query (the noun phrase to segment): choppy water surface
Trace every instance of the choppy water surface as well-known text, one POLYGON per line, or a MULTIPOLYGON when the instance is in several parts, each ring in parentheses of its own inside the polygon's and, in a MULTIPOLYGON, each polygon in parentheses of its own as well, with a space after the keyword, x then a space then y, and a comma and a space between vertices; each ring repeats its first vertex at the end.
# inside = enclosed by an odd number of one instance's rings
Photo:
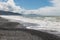
POLYGON ((34 29, 38 30, 42 29, 47 30, 55 30, 60 31, 60 17, 28 17, 16 16, 7 16, 1 15, 1 17, 8 19, 11 21, 16 21, 23 24, 25 27, 26 25, 26 28, 30 29, 34 29))

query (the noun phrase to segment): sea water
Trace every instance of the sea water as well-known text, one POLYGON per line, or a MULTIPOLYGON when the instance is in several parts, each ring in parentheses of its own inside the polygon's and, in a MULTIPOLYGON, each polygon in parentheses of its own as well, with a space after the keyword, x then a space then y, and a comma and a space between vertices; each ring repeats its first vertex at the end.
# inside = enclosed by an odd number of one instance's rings
POLYGON ((30 29, 41 30, 39 29, 48 30, 55 30, 60 31, 60 17, 55 16, 57 17, 52 16, 50 17, 45 16, 37 17, 30 17, 18 16, 8 15, 10 16, 4 15, 0 15, 2 17, 10 20, 11 21, 18 22, 24 25, 25 27, 26 25, 26 28, 30 29))

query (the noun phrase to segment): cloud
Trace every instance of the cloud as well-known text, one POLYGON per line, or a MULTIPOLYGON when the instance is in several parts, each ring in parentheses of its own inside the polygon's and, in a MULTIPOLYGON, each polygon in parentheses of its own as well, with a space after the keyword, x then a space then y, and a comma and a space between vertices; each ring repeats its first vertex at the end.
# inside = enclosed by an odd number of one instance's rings
POLYGON ((16 6, 15 2, 13 1, 15 0, 7 0, 7 2, 0 2, 0 10, 9 11, 13 12, 17 12, 19 13, 24 9, 19 6, 16 6))
POLYGON ((7 0, 7 2, 0 2, 0 10, 8 11, 20 13, 27 14, 33 14, 46 15, 51 15, 60 16, 60 0, 55 0, 49 1, 54 4, 52 5, 54 6, 47 6, 40 8, 39 8, 35 10, 29 10, 25 9, 20 6, 16 6, 15 2, 13 1, 15 0, 7 0))
POLYGON ((30 13, 28 14, 32 13, 30 14, 34 13, 35 14, 43 15, 56 16, 60 16, 60 0, 53 0, 49 2, 53 3, 53 6, 47 6, 40 8, 39 8, 35 10, 27 10, 23 13, 27 14, 30 13))
POLYGON ((50 2, 54 3, 53 4, 53 6, 51 7, 48 6, 43 8, 37 9, 39 10, 37 11, 43 15, 52 15, 59 16, 60 14, 60 0, 54 0, 50 2))

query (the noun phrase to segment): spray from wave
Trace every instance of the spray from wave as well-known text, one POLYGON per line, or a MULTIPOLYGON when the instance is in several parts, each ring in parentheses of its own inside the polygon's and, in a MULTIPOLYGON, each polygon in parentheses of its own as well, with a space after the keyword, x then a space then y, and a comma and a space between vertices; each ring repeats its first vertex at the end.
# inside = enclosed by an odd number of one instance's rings
POLYGON ((47 30, 55 30, 59 31, 60 29, 60 17, 41 17, 35 18, 31 19, 33 18, 28 18, 20 16, 2 16, 1 14, 1 17, 8 19, 11 21, 15 21, 16 23, 16 21, 21 23, 25 25, 23 26, 27 26, 25 27, 29 29, 34 29, 38 30, 42 29, 47 30))

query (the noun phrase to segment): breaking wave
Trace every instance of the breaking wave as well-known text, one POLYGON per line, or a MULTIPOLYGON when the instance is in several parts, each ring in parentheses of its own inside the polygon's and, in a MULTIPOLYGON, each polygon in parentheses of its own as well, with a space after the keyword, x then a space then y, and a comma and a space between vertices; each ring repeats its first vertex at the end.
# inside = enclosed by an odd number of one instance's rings
POLYGON ((32 18, 34 17, 27 18, 29 17, 17 16, 8 16, 0 15, 2 17, 10 20, 11 21, 19 22, 20 23, 24 25, 25 27, 26 25, 26 28, 30 29, 34 29, 38 30, 42 29, 47 30, 55 30, 59 31, 60 29, 60 17, 36 17, 32 18))

